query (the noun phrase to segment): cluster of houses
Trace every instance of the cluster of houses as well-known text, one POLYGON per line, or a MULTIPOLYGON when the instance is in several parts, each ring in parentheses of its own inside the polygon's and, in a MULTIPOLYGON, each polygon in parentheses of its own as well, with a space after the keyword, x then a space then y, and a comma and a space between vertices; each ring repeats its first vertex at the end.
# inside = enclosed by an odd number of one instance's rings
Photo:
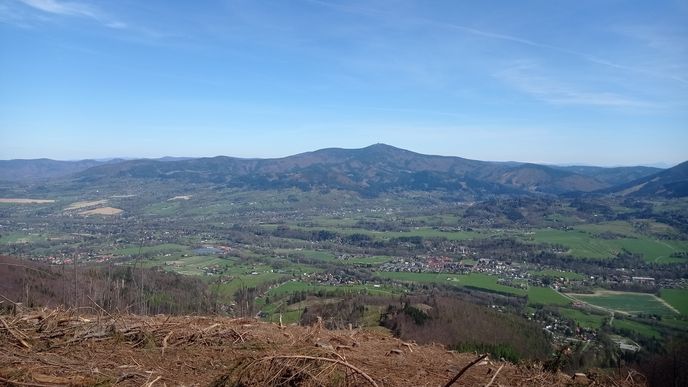
POLYGON ((563 346, 580 341, 595 342, 598 335, 597 331, 593 329, 571 324, 571 320, 563 318, 557 314, 544 309, 541 309, 526 315, 529 320, 537 321, 542 326, 544 331, 549 335, 553 343, 559 346, 563 346))
POLYGON ((389 262, 381 264, 378 269, 379 271, 402 272, 420 272, 443 273, 456 273, 460 274, 472 272, 473 263, 469 261, 458 261, 446 256, 419 256, 412 258, 396 258, 389 262))
POLYGON ((311 275, 312 279, 318 284, 323 285, 347 285, 360 284, 363 282, 353 277, 337 274, 328 273, 324 272, 325 273, 315 273, 311 275))

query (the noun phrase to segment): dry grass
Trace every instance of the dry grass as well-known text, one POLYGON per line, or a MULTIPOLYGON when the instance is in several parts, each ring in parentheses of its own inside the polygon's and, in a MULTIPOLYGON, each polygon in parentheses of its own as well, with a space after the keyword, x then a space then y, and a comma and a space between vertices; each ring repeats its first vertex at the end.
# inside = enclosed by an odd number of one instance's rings
POLYGON ((168 200, 168 201, 181 200, 190 200, 192 196, 190 195, 179 195, 181 196, 176 196, 169 199, 168 200))
POLYGON ((92 210, 83 211, 78 214, 86 216, 93 215, 117 215, 123 212, 123 210, 121 209, 116 208, 112 207, 99 207, 101 208, 90 209, 92 210))
POLYGON ((55 201, 56 200, 44 199, 39 199, 19 198, 0 198, 0 203, 4 203, 27 204, 39 204, 54 203, 55 201))
POLYGON ((107 203, 107 199, 101 199, 103 200, 89 201, 83 201, 77 202, 70 204, 67 208, 66 206, 65 211, 70 211, 85 208, 98 206, 107 203))
MULTIPOLYGON (((78 313, 74 310, 49 309, 24 311, 13 315, 0 315, 0 384, 17 385, 63 385, 174 386, 178 385, 225 386, 441 386, 452 380, 456 373, 477 358, 476 354, 450 352, 438 345, 424 346, 401 342, 384 332, 363 330, 328 331, 317 325, 310 327, 289 326, 284 328, 250 319, 236 319, 224 317, 113 315, 96 308, 89 313, 78 313)), ((485 359, 467 370, 454 385, 471 386, 562 386, 571 385, 575 382, 568 375, 547 373, 538 365, 527 367, 485 359)), ((594 381, 595 385, 638 386, 622 380, 610 381, 599 375, 594 381)))

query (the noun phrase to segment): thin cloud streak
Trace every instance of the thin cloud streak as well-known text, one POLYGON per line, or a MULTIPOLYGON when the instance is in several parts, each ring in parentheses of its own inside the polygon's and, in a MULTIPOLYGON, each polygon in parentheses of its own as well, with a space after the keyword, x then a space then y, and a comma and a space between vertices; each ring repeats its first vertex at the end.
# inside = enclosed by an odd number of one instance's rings
POLYGON ((593 63, 617 69, 641 73, 655 77, 673 80, 683 83, 688 84, 688 80, 680 77, 668 75, 647 69, 624 65, 620 64, 588 54, 544 43, 541 43, 515 36, 496 33, 480 30, 465 26, 441 22, 429 19, 422 19, 426 22, 451 28, 460 30, 474 35, 486 37, 518 43, 529 46, 547 49, 578 57, 593 63))
MULTIPOLYGON (((652 77, 676 81, 688 85, 688 79, 649 69, 621 64, 586 53, 535 41, 517 36, 482 30, 458 24, 450 23, 422 17, 412 17, 407 20, 460 31, 477 36, 511 42, 538 48, 545 49, 577 57, 592 63, 608 67, 626 71, 644 74, 652 77)), ((389 16, 386 12, 368 8, 345 6, 331 3, 321 0, 306 0, 311 3, 344 11, 344 12, 361 14, 371 17, 383 15, 389 16)))
POLYGON ((631 99, 615 93, 607 92, 595 92, 579 90, 570 86, 540 75, 533 74, 534 66, 519 64, 505 70, 495 73, 494 76, 499 79, 514 87, 520 91, 531 95, 538 99, 552 104, 571 105, 584 105, 604 107, 629 108, 647 108, 656 107, 655 105, 647 102, 631 99))
POLYGON ((112 18, 100 10, 88 4, 73 2, 65 2, 54 0, 18 0, 30 7, 40 11, 56 15, 77 17, 89 19, 96 21, 109 28, 118 29, 123 29, 128 28, 128 24, 112 18))
POLYGON ((106 28, 126 32, 126 34, 116 35, 117 38, 137 43, 161 45, 165 39, 179 39, 183 35, 163 32, 141 25, 133 25, 99 8, 84 2, 72 2, 53 0, 15 0, 4 4, 0 3, 0 22, 23 28, 36 28, 38 24, 58 18, 75 18, 95 22, 106 28))
POLYGON ((61 3, 54 0, 20 0, 22 3, 45 12, 63 15, 82 16, 92 18, 97 18, 96 12, 87 5, 76 3, 69 3, 67 2, 61 3))

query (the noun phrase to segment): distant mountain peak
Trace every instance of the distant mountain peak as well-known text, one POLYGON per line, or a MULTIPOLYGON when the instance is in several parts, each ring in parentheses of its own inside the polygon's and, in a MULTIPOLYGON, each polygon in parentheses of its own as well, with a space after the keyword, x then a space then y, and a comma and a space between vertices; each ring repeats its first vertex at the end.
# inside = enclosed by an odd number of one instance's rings
POLYGON ((405 151, 409 151, 407 150, 390 145, 383 143, 376 143, 360 149, 363 150, 386 150, 405 151))

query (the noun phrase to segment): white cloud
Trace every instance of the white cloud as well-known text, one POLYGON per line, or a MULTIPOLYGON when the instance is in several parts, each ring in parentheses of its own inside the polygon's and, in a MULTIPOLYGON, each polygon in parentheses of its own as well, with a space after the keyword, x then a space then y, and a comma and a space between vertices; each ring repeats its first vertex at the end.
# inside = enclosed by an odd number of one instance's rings
POLYGON ((80 16, 94 18, 98 17, 96 12, 89 6, 84 4, 69 2, 60 2, 53 0, 19 0, 27 5, 45 12, 63 15, 80 16))
POLYGON ((99 9, 89 4, 78 2, 72 2, 53 0, 18 0, 26 5, 37 10, 47 13, 58 15, 84 18, 96 21, 109 28, 118 29, 127 28, 127 24, 114 19, 99 9))

